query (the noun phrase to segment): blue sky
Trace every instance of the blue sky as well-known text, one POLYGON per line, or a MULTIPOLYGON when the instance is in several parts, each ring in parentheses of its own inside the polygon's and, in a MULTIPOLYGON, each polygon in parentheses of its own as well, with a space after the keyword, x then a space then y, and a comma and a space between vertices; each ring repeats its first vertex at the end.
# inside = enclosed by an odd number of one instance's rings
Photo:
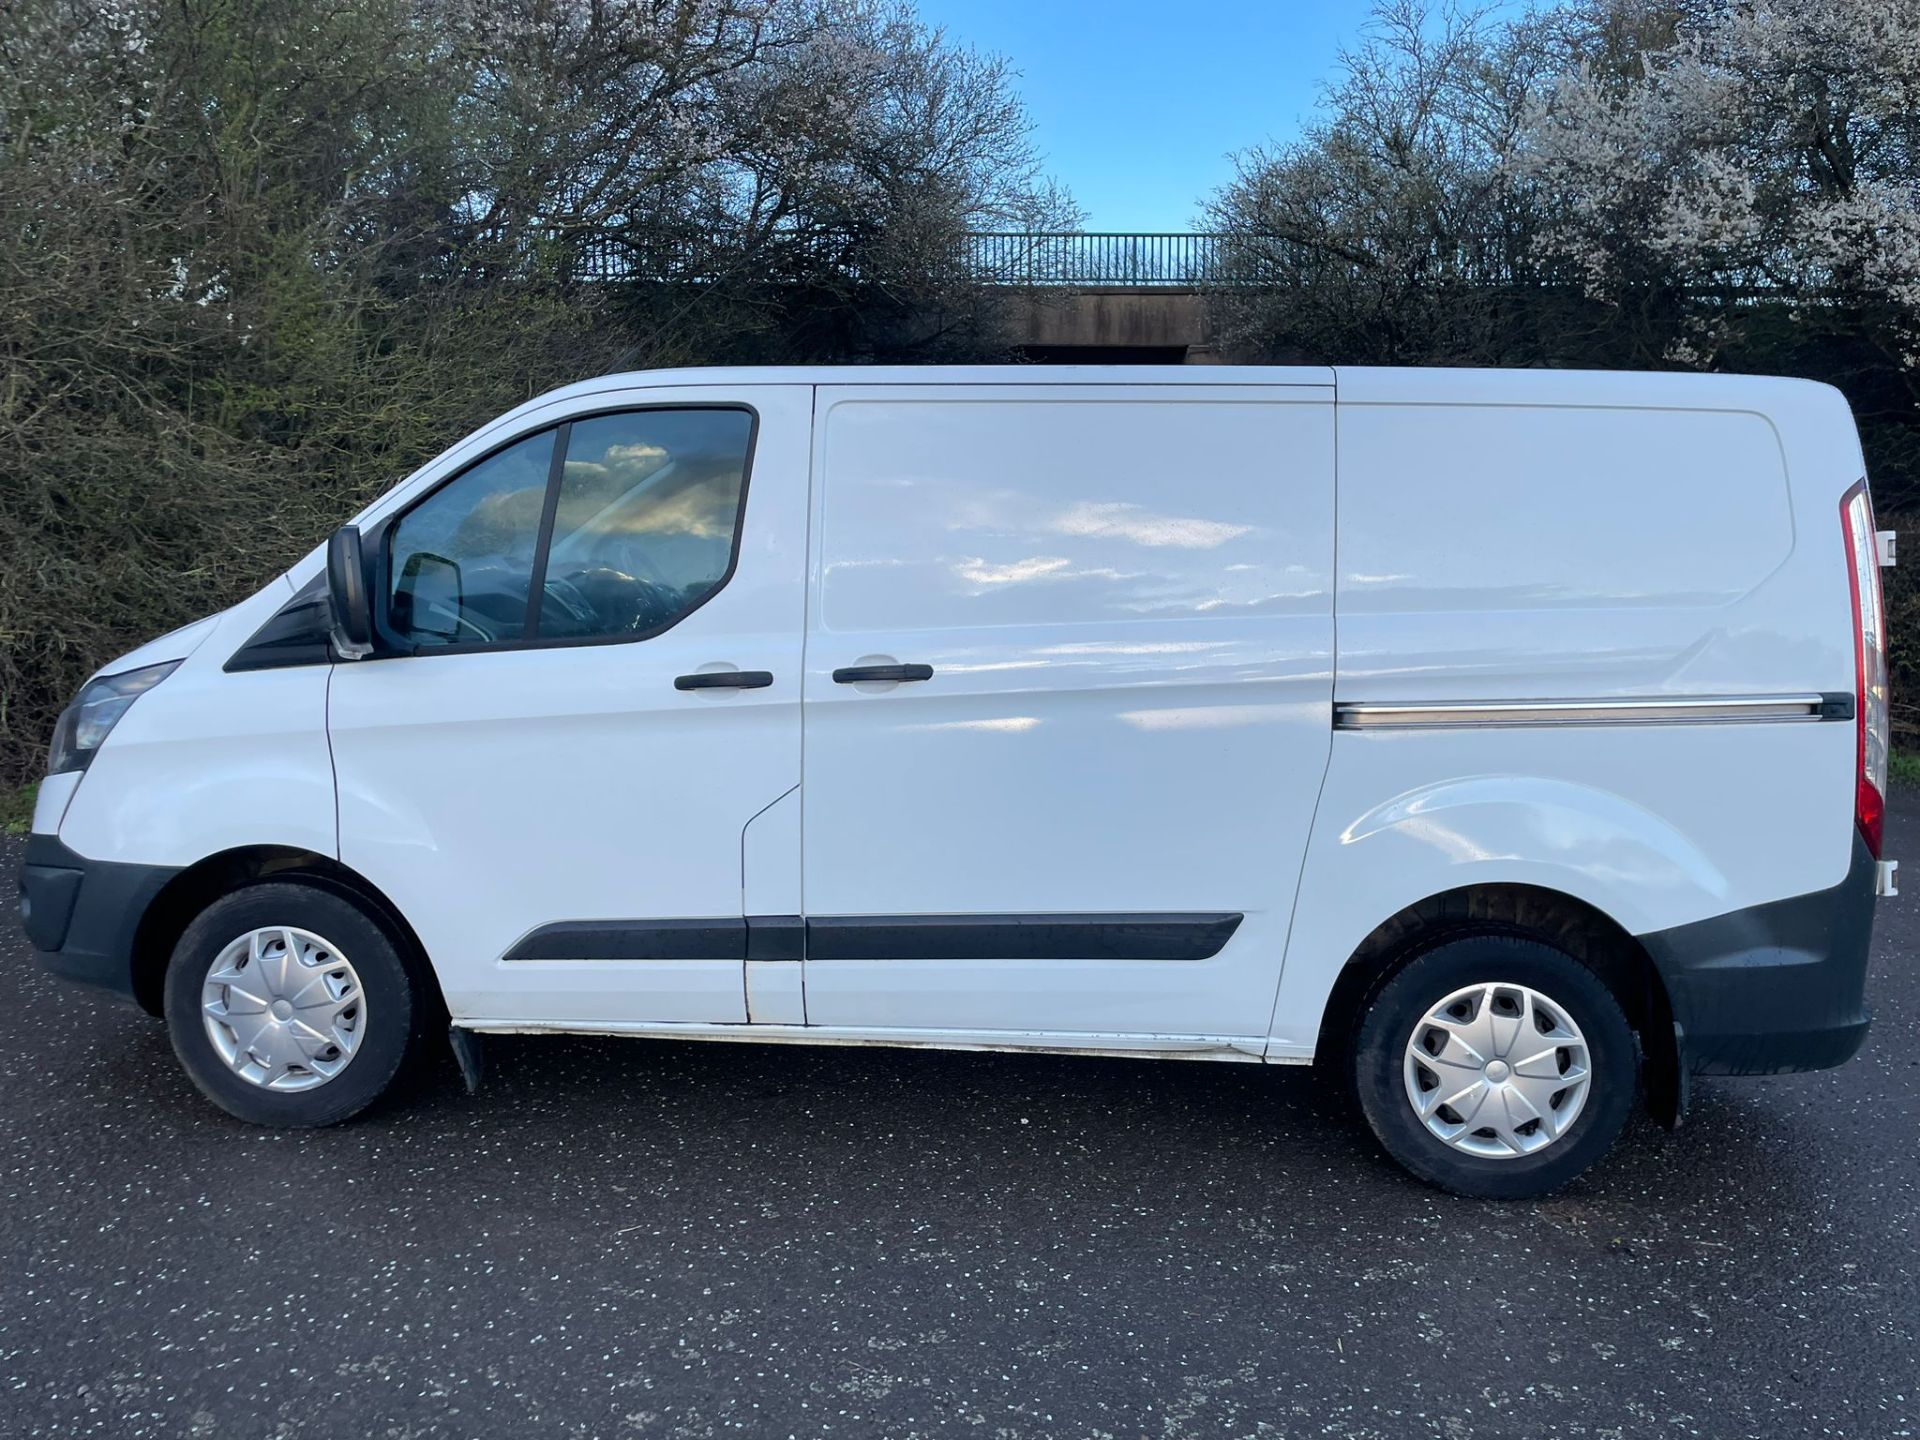
POLYGON ((944 26, 953 40, 1006 55, 1022 74, 1019 83, 1050 170, 1070 188, 1094 230, 1185 230, 1193 226, 1199 201, 1233 175, 1231 152, 1270 140, 1288 140, 1309 117, 1339 49, 1356 38, 1372 7, 1368 0, 1158 0, 918 0, 923 20, 944 26))

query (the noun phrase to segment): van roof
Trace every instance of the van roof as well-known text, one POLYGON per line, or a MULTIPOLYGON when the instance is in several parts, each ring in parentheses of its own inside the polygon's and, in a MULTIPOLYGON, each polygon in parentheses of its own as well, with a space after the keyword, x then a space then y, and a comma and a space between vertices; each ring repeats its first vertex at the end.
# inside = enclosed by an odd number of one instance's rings
POLYGON ((1090 365, 819 366, 677 368, 608 373, 533 397, 486 428, 490 430, 548 406, 624 389, 782 385, 932 386, 1178 386, 1223 389, 1239 386, 1288 387, 1320 391, 1344 404, 1513 404, 1772 410, 1797 405, 1848 413, 1839 392, 1814 382, 1773 377, 1675 372, 1419 367, 1187 365, 1090 365))
POLYGON ((678 386, 722 384, 844 384, 871 385, 1092 384, 1287 385, 1332 386, 1335 370, 1326 366, 1139 365, 839 365, 824 364, 800 366, 695 367, 615 373, 582 383, 597 387, 616 385, 678 386))
POLYGON ((1669 371, 1593 370, 1526 368, 1229 365, 1044 365, 1034 364, 893 366, 823 364, 799 366, 716 366, 613 372, 566 387, 585 391, 636 386, 676 386, 743 384, 973 385, 1015 383, 1049 385, 1192 385, 1337 386, 1374 392, 1387 388, 1460 395, 1469 392, 1590 392, 1595 388, 1711 392, 1722 401, 1731 388, 1813 384, 1774 377, 1669 371))

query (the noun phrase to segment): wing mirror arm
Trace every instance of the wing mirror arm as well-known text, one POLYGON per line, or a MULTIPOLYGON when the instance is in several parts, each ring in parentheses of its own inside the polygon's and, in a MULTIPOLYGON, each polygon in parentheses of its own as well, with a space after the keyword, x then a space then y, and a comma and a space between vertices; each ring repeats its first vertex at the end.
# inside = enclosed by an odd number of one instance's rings
POLYGON ((376 650, 370 591, 362 537, 357 525, 347 524, 335 531, 328 541, 326 565, 327 587, 332 617, 330 643, 337 660, 351 660, 369 657, 376 650))

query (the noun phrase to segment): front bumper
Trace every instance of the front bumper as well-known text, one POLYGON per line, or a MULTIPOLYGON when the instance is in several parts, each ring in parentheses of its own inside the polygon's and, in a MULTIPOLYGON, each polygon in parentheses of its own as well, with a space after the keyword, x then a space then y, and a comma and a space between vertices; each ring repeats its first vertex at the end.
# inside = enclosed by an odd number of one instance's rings
POLYGON ((1863 1043, 1871 1019, 1864 995, 1879 867, 1856 834, 1850 870, 1838 886, 1639 937, 1665 984, 1672 1006, 1683 1063, 1693 1074, 1762 1075, 1836 1067, 1852 1057, 1863 1043))
POLYGON ((179 871, 173 868, 97 861, 80 856, 50 834, 30 835, 19 875, 20 916, 28 937, 48 969, 60 977, 104 989, 130 1001, 136 1000, 134 961, 138 931, 156 896, 179 871))

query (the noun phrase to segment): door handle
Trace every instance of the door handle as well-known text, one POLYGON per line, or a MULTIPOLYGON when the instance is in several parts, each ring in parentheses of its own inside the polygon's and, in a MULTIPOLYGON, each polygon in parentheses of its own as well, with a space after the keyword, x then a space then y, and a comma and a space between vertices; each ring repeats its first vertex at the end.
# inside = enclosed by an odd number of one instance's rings
POLYGON ((842 684, 881 682, 911 682, 931 680, 933 673, 933 666, 921 663, 893 663, 836 668, 832 673, 833 682, 842 684))
POLYGON ((699 672, 677 676, 673 682, 676 690, 687 691, 730 688, 741 689, 765 688, 773 684, 774 678, 770 671, 725 671, 699 672))

